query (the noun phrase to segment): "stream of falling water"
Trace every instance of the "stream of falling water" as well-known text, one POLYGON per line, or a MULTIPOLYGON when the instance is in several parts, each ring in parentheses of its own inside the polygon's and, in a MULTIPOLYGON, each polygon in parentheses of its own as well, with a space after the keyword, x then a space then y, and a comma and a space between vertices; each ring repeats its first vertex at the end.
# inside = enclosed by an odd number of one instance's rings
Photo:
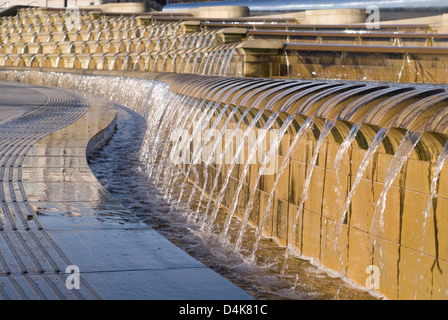
MULTIPOLYGON (((210 150, 210 156, 206 159, 203 172, 204 178, 204 182, 201 190, 205 190, 208 182, 209 170, 206 169, 212 162, 218 160, 216 159, 221 159, 221 154, 219 154, 218 146, 222 146, 222 140, 225 135, 225 131, 236 113, 240 109, 235 106, 228 116, 225 122, 220 131, 219 135, 214 137, 215 140, 211 149, 210 150)), ((199 211, 205 194, 203 191, 200 196, 199 202, 197 208, 197 213, 199 211)), ((207 217, 205 213, 201 220, 206 223, 207 217)), ((247 109, 247 113, 248 111, 251 109, 247 109)))
POLYGON ((381 144, 381 143, 386 136, 389 130, 388 128, 381 128, 377 133, 370 145, 364 156, 362 161, 359 167, 353 184, 347 196, 345 205, 338 222, 338 228, 335 239, 334 244, 334 249, 338 252, 340 259, 341 264, 342 262, 341 253, 338 249, 337 245, 339 236, 342 231, 342 226, 345 220, 347 214, 350 208, 351 202, 356 191, 360 183, 366 169, 372 158, 381 144))
POLYGON ((268 202, 264 211, 261 216, 259 225, 256 231, 255 238, 255 242, 252 251, 250 255, 250 260, 253 261, 257 252, 259 243, 261 239, 267 220, 270 211, 272 207, 276 188, 285 169, 290 160, 291 156, 298 146, 301 140, 312 128, 314 120, 313 118, 308 118, 302 125, 299 131, 295 136, 291 143, 290 147, 285 157, 283 162, 276 175, 272 190, 269 197, 268 202))
MULTIPOLYGON (((224 199, 225 193, 229 184, 232 172, 237 162, 244 147, 244 141, 248 138, 248 134, 250 133, 257 122, 261 117, 264 112, 260 110, 254 118, 245 132, 242 138, 243 143, 240 143, 235 153, 234 157, 230 166, 228 169, 228 173, 219 191, 215 205, 206 228, 207 231, 210 232, 213 226, 219 211, 222 203, 224 199)), ((228 214, 225 225, 230 225, 231 220, 233 216, 228 214)), ((212 192, 208 203, 211 203, 213 200, 213 196, 212 192)), ((217 189, 214 184, 213 189, 217 189)), ((218 183, 217 178, 214 182, 218 183)), ((208 204, 208 208, 210 207, 208 204)), ((222 241, 222 235, 221 238, 222 241)))
MULTIPOLYGON (((195 164, 199 163, 201 159, 200 158, 205 147, 211 137, 212 130, 210 130, 202 146, 203 147, 198 147, 194 148, 192 159, 192 165, 189 166, 182 185, 181 190, 183 190, 187 182, 191 169, 197 170, 195 164)), ((203 114, 199 121, 195 125, 191 139, 189 142, 193 141, 197 141, 197 135, 202 133, 203 125, 208 122, 214 113, 217 109, 220 103, 214 103, 212 108, 210 108, 209 112, 203 112, 203 114)), ((222 112, 215 121, 214 125, 212 126, 213 130, 219 122, 222 117, 223 113, 222 112)), ((179 197, 179 201, 182 197, 182 191, 179 197)), ((223 108, 224 112, 228 108, 223 108)), ((194 191, 190 194, 193 195, 194 191)))
MULTIPOLYGON (((304 207, 305 203, 308 198, 308 192, 311 181, 312 176, 316 165, 318 156, 319 154, 320 148, 327 137, 330 133, 335 124, 335 121, 326 120, 321 132, 314 151, 313 156, 310 162, 310 167, 306 178, 301 196, 299 207, 294 217, 292 231, 288 243, 288 248, 286 251, 285 260, 288 260, 289 254, 293 249, 294 251, 293 246, 299 221, 299 217, 304 207)), ((288 266, 286 262, 284 266, 288 266)))
MULTIPOLYGON (((218 240, 229 216, 228 210, 218 204, 222 183, 217 179, 220 175, 216 174, 212 185, 216 199, 199 204, 203 191, 191 196, 195 187, 202 188, 189 183, 183 185, 185 174, 178 165, 174 165, 168 151, 192 140, 177 141, 173 146, 171 133, 179 127, 191 133, 195 131, 194 119, 203 119, 215 105, 198 99, 178 95, 170 91, 167 84, 136 79, 97 77, 79 77, 57 73, 38 73, 32 75, 43 84, 94 93, 117 103, 129 106, 133 110, 118 106, 117 130, 106 145, 89 159, 92 171, 103 186, 125 206, 158 232, 192 256, 245 290, 257 299, 292 299, 296 300, 315 299, 377 299, 376 294, 354 285, 338 273, 323 269, 317 261, 292 254, 287 255, 287 250, 273 239, 257 235, 255 227, 248 225, 239 252, 234 252, 233 247, 242 225, 238 218, 231 216, 227 236, 230 241, 221 244, 218 240), (252 260, 247 255, 254 247, 256 242, 257 249, 252 260), (189 219, 194 211, 202 219, 189 219), (208 210, 213 210, 213 216, 207 216, 208 210)), ((237 124, 233 123, 229 142, 239 129, 244 139, 253 139, 248 129, 243 132, 239 125, 245 123, 249 129, 254 127, 265 112, 255 109, 243 108, 237 124)), ((332 122, 327 122, 321 134, 321 144, 332 127, 332 122)), ((234 143, 227 143, 220 157, 226 155, 226 150, 234 143)), ((239 156, 238 150, 233 158, 228 160, 237 163, 239 156)), ((21 75, 25 81, 28 72, 21 75)), ((222 138, 224 130, 217 135, 222 138)), ((221 179, 226 180, 227 173, 221 179)))
MULTIPOLYGON (((264 127, 260 132, 256 142, 253 146, 248 157, 244 166, 243 172, 239 179, 239 181, 236 193, 232 201, 233 201, 231 206, 228 211, 225 225, 223 231, 220 235, 220 239, 222 242, 227 235, 230 225, 231 219, 236 211, 238 204, 239 196, 243 186, 245 178, 249 171, 250 165, 253 161, 256 154, 262 143, 266 139, 266 135, 268 134, 270 129, 274 123, 278 116, 278 113, 273 113, 268 119, 264 127)), ((247 224, 246 218, 244 216, 243 227, 246 222, 247 224)), ((228 173, 231 174, 231 172, 228 173)))
POLYGON ((432 206, 434 211, 436 210, 434 201, 438 198, 438 185, 441 172, 444 166, 448 159, 448 141, 444 146, 438 158, 434 171, 432 181, 431 179, 430 192, 431 196, 423 213, 423 223, 422 227, 423 233, 423 238, 421 242, 422 244, 420 251, 424 253, 425 242, 426 244, 427 227, 428 221, 430 217, 430 210, 432 206))
MULTIPOLYGON (((335 158, 334 166, 337 184, 335 185, 334 190, 337 195, 336 200, 337 198, 336 208, 339 209, 341 202, 341 190, 342 188, 340 178, 340 166, 343 158, 347 153, 358 132, 360 128, 360 124, 354 124, 351 129, 349 133, 345 139, 342 143, 335 158)), ((344 210, 338 222, 337 227, 336 234, 334 242, 334 248, 337 249, 339 235, 342 233, 343 224, 346 216, 347 210, 344 210)), ((342 255, 338 250, 339 257, 339 261, 342 262, 342 255)), ((324 256, 327 249, 327 245, 324 249, 324 256)))
MULTIPOLYGON (((286 249, 271 239, 260 237, 254 261, 250 261, 238 253, 233 252, 233 247, 220 244, 216 232, 207 233, 199 223, 192 223, 187 217, 191 212, 183 206, 176 205, 176 201, 169 201, 178 198, 183 177, 176 177, 177 181, 173 181, 172 199, 166 199, 163 190, 155 186, 153 179, 149 179, 139 159, 140 148, 144 140, 147 127, 143 118, 136 113, 126 108, 118 106, 117 131, 106 145, 89 159, 91 169, 103 186, 127 208, 133 211, 144 221, 172 242, 188 253, 245 290, 257 299, 291 299, 295 300, 324 299, 375 299, 370 293, 343 280, 336 274, 331 273, 316 266, 309 260, 300 259, 292 255, 288 258, 288 273, 282 274, 284 259, 286 249)), ((253 248, 255 229, 249 226, 248 234, 253 236, 245 237, 241 247, 247 252, 253 248)), ((233 216, 229 231, 229 237, 235 240, 242 223, 233 216)), ((224 209, 220 209, 212 231, 222 230, 226 216, 224 209)), ((189 184, 183 187, 185 193, 190 193, 193 186, 189 184)), ((192 200, 197 206, 200 194, 192 200)), ((200 212, 206 208, 204 204, 200 212)), ((155 167, 161 164, 155 163, 155 167)))
MULTIPOLYGON (((203 221, 202 228, 210 232, 213 225, 213 221, 214 221, 219 210, 213 210, 210 218, 208 217, 208 213, 210 210, 214 197, 216 188, 217 190, 220 174, 216 174, 213 183, 212 190, 210 191, 209 200, 206 207, 203 221)), ((238 131, 241 124, 245 119, 247 114, 250 112, 250 108, 247 108, 242 115, 239 120, 234 129, 230 138, 228 138, 223 151, 219 157, 218 166, 217 172, 221 172, 221 169, 223 164, 223 160, 225 155, 232 144, 234 135, 238 131)), ((258 113, 255 118, 256 118, 260 115, 258 113)), ((220 201, 219 196, 217 201, 220 201)), ((215 203, 215 209, 217 206, 215 203)))
POLYGON ((266 156, 262 162, 257 177, 250 195, 249 200, 245 207, 242 221, 242 225, 238 234, 234 249, 234 252, 240 252, 241 245, 243 237, 247 228, 249 221, 249 215, 253 208, 255 199, 255 195, 260 181, 263 176, 266 169, 269 164, 271 165, 275 162, 276 156, 277 151, 280 143, 286 131, 295 118, 295 115, 290 115, 285 121, 282 126, 282 127, 271 143, 271 146, 266 156))

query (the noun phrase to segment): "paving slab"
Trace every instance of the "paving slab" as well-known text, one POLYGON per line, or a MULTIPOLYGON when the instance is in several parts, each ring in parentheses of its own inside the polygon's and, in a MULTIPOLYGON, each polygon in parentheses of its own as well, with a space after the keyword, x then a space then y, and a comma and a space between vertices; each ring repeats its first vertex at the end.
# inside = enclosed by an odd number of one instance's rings
POLYGON ((48 88, 7 84, 23 97, 24 106, 4 117, 4 122, 0 122, 0 147, 4 151, 0 160, 5 169, 1 171, 0 264, 0 298, 9 299, 217 299, 241 300, 253 298, 246 292, 193 258, 170 242, 127 210, 101 186, 89 169, 86 156, 102 144, 113 132, 116 119, 116 111, 113 104, 90 95, 48 88), (80 273, 80 289, 71 289, 67 282, 72 276, 69 266, 76 266, 80 273), (34 105, 31 96, 37 96, 34 105))

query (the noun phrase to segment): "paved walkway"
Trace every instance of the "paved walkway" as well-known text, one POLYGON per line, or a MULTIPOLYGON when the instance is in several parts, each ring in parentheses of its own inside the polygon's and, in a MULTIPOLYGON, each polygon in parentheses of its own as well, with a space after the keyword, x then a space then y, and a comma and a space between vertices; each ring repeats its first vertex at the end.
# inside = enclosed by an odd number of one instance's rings
POLYGON ((11 299, 252 299, 248 294, 188 255, 139 220, 128 211, 99 184, 88 167, 86 155, 103 142, 105 138, 113 132, 116 111, 112 104, 92 96, 76 94, 61 90, 27 85, 0 83, 0 97, 5 96, 4 103, 0 105, 0 199, 0 298, 11 299), (76 284, 77 275, 68 273, 67 266, 76 266, 80 272, 80 289, 70 289, 70 284, 76 284), (67 286, 67 279, 75 279, 67 286))
POLYGON ((46 96, 35 90, 23 87, 19 87, 13 84, 2 84, 0 87, 0 111, 0 124, 4 123, 22 115, 32 110, 45 103, 47 98, 46 96))

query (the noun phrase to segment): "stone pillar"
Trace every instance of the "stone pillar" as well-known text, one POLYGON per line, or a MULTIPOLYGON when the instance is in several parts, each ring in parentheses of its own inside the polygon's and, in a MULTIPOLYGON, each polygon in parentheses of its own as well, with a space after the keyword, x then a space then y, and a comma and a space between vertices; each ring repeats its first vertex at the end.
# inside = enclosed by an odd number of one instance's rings
POLYGON ((242 42, 238 47, 238 56, 235 58, 240 60, 242 55, 242 64, 239 62, 237 68, 228 68, 231 70, 238 76, 259 77, 269 77, 277 74, 276 67, 273 63, 278 57, 284 56, 283 51, 283 41, 279 40, 271 40, 258 39, 242 42))

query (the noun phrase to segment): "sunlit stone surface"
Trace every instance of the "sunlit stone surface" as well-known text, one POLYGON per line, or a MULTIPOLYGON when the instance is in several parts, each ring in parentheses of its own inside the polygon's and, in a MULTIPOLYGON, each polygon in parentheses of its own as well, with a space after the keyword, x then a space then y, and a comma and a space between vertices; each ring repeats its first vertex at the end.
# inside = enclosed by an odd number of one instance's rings
MULTIPOLYGON (((20 10, 16 16, 1 18, 0 80, 89 92, 129 108, 146 126, 133 157, 112 172, 95 162, 98 180, 89 171, 84 152, 90 153, 112 134, 116 111, 109 103, 86 96, 75 98, 74 93, 41 88, 35 98, 43 105, 28 117, 23 114, 36 107, 23 96, 14 102, 15 89, 5 94, 4 109, 0 124, 6 139, 18 139, 23 132, 11 133, 10 127, 20 128, 20 123, 58 114, 40 112, 53 103, 44 96, 58 96, 53 102, 63 107, 78 106, 73 117, 62 113, 58 121, 45 121, 48 128, 33 139, 34 125, 24 131, 33 143, 23 148, 10 144, 4 146, 3 199, 4 225, 12 231, 34 227, 48 232, 65 255, 89 272, 83 276, 94 288, 85 293, 87 298, 113 298, 113 286, 126 293, 147 285, 162 261, 173 262, 173 284, 187 277, 176 268, 217 276, 203 264, 184 255, 149 227, 154 226, 179 246, 233 280, 256 298, 271 297, 285 299, 385 297, 395 299, 446 299, 447 289, 446 225, 447 185, 446 173, 448 113, 446 83, 446 18, 443 14, 381 24, 381 30, 369 30, 364 23, 345 22, 342 10, 332 13, 342 19, 337 26, 309 20, 323 17, 316 13, 287 17, 208 18, 165 14, 113 16, 98 12, 80 12, 78 25, 63 12, 41 8, 20 10), (317 274, 324 268, 347 281, 325 279, 325 288, 316 288, 300 259, 311 259, 317 274), (122 172, 133 172, 133 177, 146 177, 139 186, 126 183, 122 172), (164 224, 177 224, 173 216, 183 221, 184 233, 178 234, 164 224), (145 241, 164 244, 161 252, 145 245, 145 241), (364 296, 357 288, 346 290, 349 282, 369 290, 364 296), (27 210, 26 218, 15 219, 17 210, 27 210), (130 249, 120 238, 132 239, 136 246, 130 249), (257 286, 269 277, 268 286, 257 286), (198 242, 190 241, 191 229, 198 242), (122 279, 119 270, 129 270, 122 279), (128 253, 129 259, 115 259, 128 253), (114 186, 114 177, 123 183, 114 186)), ((227 289, 207 297, 251 297, 219 276, 227 289)), ((111 142, 110 149, 104 148, 100 158, 108 164, 108 152, 121 154, 122 150, 111 142)), ((159 297, 171 297, 160 286, 159 297)), ((24 93, 38 90, 34 87, 23 87, 24 93)), ((213 285, 195 282, 213 291, 213 285)), ((359 12, 349 18, 360 19, 359 12)), ((27 268, 18 264, 21 273, 27 268)))
POLYGON ((248 299, 250 296, 183 252, 140 221, 103 188, 89 169, 86 156, 101 145, 113 133, 116 115, 115 106, 92 96, 78 96, 64 91, 28 86, 4 84, 1 89, 20 96, 15 102, 23 106, 14 110, 12 101, 4 100, 8 114, 6 122, 0 125, 2 154, 1 225, 1 296, 5 299, 219 299, 248 299), (75 265, 80 269, 82 279, 79 290, 66 288, 66 267, 75 265))

